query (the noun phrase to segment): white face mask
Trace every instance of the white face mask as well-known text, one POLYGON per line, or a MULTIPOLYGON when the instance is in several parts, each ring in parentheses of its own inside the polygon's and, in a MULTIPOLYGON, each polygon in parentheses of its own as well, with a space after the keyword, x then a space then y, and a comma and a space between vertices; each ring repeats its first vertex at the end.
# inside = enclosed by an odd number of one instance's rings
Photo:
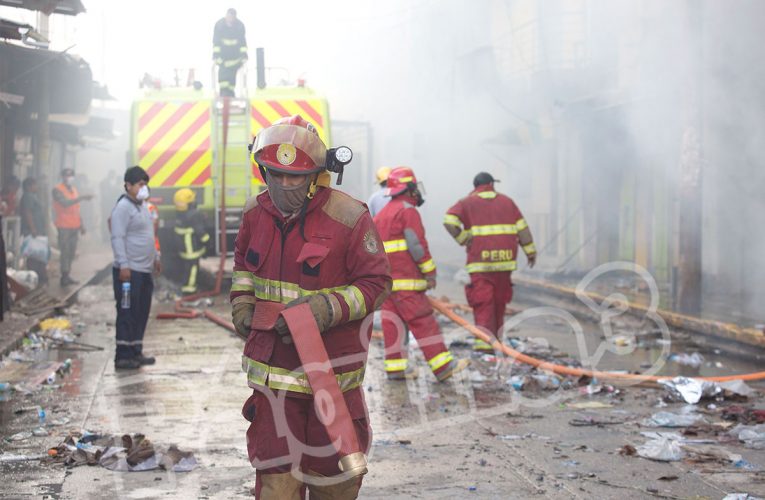
POLYGON ((136 199, 139 201, 143 201, 148 199, 150 195, 150 194, 149 190, 147 186, 142 186, 136 195, 136 199))

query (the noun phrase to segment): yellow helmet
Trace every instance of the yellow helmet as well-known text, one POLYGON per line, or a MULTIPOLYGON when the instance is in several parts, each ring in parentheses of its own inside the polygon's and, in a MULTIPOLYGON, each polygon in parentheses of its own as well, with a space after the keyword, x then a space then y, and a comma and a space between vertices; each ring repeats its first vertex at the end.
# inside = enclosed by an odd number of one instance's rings
POLYGON ((392 169, 391 167, 387 167, 383 166, 385 167, 380 167, 376 172, 376 179, 378 183, 379 184, 383 182, 387 181, 389 175, 392 169))
POLYGON ((196 202, 196 196, 195 192, 188 188, 181 188, 174 193, 173 201, 177 211, 183 212, 188 210, 190 204, 196 202))

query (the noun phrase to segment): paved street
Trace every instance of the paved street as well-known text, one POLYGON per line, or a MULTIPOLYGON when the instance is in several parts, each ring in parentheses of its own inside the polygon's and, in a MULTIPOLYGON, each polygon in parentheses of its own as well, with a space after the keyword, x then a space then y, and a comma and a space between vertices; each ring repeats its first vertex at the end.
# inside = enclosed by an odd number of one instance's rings
MULTIPOLYGON (((476 359, 468 373, 449 384, 439 385, 424 370, 424 363, 416 349, 422 377, 404 384, 383 382, 381 340, 373 340, 365 388, 375 435, 361 498, 443 498, 470 495, 479 498, 549 497, 553 498, 676 497, 721 498, 733 490, 765 495, 760 470, 765 463, 765 452, 747 449, 735 442, 724 445, 753 465, 755 470, 743 470, 714 461, 694 464, 682 462, 663 463, 617 454, 624 445, 644 442, 639 421, 655 412, 661 390, 631 387, 608 395, 580 396, 577 390, 513 392, 505 381, 513 365, 476 359), (623 422, 615 425, 574 426, 569 423, 582 417, 623 422), (579 410, 566 404, 586 401, 604 403, 605 408, 579 410)), ((1 465, 5 479, 0 497, 102 498, 246 498, 255 478, 247 460, 244 436, 246 424, 239 411, 249 392, 240 369, 241 340, 204 319, 163 321, 151 320, 145 351, 157 356, 158 364, 136 371, 114 372, 113 305, 108 284, 83 289, 79 303, 69 311, 73 323, 81 323, 81 342, 105 346, 104 351, 81 353, 49 351, 38 355, 52 359, 73 358, 73 368, 60 389, 46 389, 26 397, 15 395, 0 405, 0 433, 6 437, 37 426, 36 405, 46 407, 49 422, 67 416, 68 424, 50 428, 51 436, 3 443, 5 453, 36 454, 58 444, 68 431, 84 429, 100 433, 142 433, 157 445, 174 445, 194 453, 200 466, 192 472, 114 472, 98 466, 81 466, 67 470, 63 466, 36 461, 1 465)), ((532 321, 514 334, 523 337, 545 333, 553 345, 568 343, 559 324, 532 321)), ((467 336, 445 324, 448 342, 465 340, 467 336)), ((467 349, 455 343, 455 353, 468 355, 467 349)), ((171 303, 161 303, 154 310, 171 309, 171 303)), ((215 308, 225 312, 225 300, 219 300, 215 308)), ((713 412, 707 412, 709 421, 721 421, 713 412)), ((673 404, 664 410, 676 410, 683 405, 673 404)))

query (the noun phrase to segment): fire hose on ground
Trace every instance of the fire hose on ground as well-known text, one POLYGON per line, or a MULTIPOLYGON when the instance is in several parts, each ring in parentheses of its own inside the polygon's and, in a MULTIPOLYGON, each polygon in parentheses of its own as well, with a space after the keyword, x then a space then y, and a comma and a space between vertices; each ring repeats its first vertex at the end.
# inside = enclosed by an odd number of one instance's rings
MULTIPOLYGON (((429 298, 432 305, 439 312, 461 327, 465 329, 474 336, 492 345, 494 349, 522 363, 530 365, 542 370, 549 371, 558 375, 579 377, 583 376, 616 382, 628 380, 642 382, 657 382, 661 380, 670 380, 674 377, 600 371, 564 366, 537 359, 522 353, 504 344, 483 331, 454 312, 454 307, 436 299, 429 298)), ((693 377, 699 380, 718 382, 723 382, 735 380, 752 381, 765 379, 765 371, 737 375, 710 377, 693 377)))

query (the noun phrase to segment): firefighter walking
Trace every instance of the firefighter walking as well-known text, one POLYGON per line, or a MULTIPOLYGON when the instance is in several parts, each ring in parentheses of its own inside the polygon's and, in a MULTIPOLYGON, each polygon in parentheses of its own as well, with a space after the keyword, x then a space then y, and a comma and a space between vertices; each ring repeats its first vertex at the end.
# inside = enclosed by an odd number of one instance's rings
MULTIPOLYGON (((444 226, 454 239, 467 249, 467 263, 466 268, 472 281, 464 288, 468 304, 473 308, 475 324, 494 337, 499 338, 505 315, 506 307, 513 297, 511 274, 517 267, 517 253, 519 242, 526 255, 530 267, 534 266, 537 254, 530 230, 520 210, 511 198, 495 191, 494 186, 495 180, 489 173, 481 172, 474 177, 474 190, 466 197, 460 200, 447 211, 444 220, 444 226)), ((493 351, 492 345, 476 338, 473 350, 487 352, 493 351)))
POLYGON ((280 120, 257 135, 251 150, 269 189, 247 201, 236 241, 231 301, 233 322, 239 335, 246 339, 243 363, 253 393, 242 409, 243 416, 251 423, 247 433, 249 459, 257 470, 255 493, 259 499, 299 499, 307 486, 312 498, 356 499, 361 483, 360 473, 367 471, 364 456, 372 441, 362 386, 371 331, 371 321, 362 321, 384 301, 390 289, 390 271, 380 238, 364 204, 329 186, 328 153, 314 127, 298 115, 280 120), (304 361, 306 349, 327 354, 322 366, 332 365, 329 382, 318 386, 309 375, 317 368, 304 361), (333 448, 339 442, 356 442, 359 449, 347 456, 333 448), (297 313, 305 328, 290 327, 297 313), (340 441, 329 437, 337 432, 344 436, 340 441), (340 399, 327 399, 334 390, 340 399))
POLYGON ((439 381, 443 381, 467 367, 469 360, 456 360, 445 344, 425 291, 436 287, 436 268, 429 251, 424 229, 417 207, 424 203, 414 172, 409 167, 399 167, 392 170, 388 176, 386 194, 392 198, 374 219, 383 241, 385 251, 390 261, 393 279, 391 296, 382 305, 382 323, 385 342, 385 371, 388 378, 393 380, 415 377, 418 373, 409 367, 404 342, 407 330, 411 330, 433 373, 439 381))
POLYGON ((213 43, 213 59, 218 68, 219 92, 221 96, 233 97, 235 93, 236 79, 237 72, 248 59, 244 24, 237 17, 236 9, 230 8, 224 17, 217 21, 214 28, 213 43))
POLYGON ((181 291, 183 295, 190 295, 196 293, 198 288, 199 259, 206 254, 206 245, 211 236, 207 233, 204 215, 196 209, 196 195, 194 191, 188 188, 182 188, 175 192, 173 200, 176 210, 176 218, 174 230, 176 238, 178 253, 181 262, 182 276, 182 286, 181 291))

